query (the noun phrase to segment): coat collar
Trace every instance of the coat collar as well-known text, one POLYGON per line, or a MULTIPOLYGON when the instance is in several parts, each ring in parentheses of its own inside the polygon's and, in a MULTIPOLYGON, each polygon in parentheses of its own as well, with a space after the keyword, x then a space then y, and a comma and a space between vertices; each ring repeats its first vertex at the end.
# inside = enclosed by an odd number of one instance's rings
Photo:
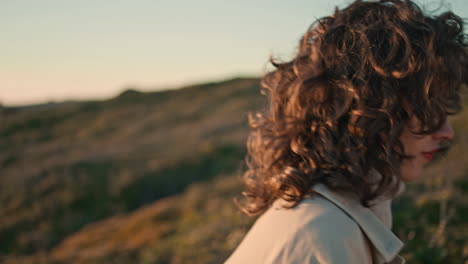
POLYGON ((360 203, 357 199, 351 199, 332 191, 323 184, 320 183, 313 186, 312 189, 317 193, 325 197, 339 207, 352 218, 360 227, 369 239, 381 257, 386 262, 390 262, 397 257, 398 252, 401 250, 404 244, 398 238, 370 209, 363 206, 360 203))

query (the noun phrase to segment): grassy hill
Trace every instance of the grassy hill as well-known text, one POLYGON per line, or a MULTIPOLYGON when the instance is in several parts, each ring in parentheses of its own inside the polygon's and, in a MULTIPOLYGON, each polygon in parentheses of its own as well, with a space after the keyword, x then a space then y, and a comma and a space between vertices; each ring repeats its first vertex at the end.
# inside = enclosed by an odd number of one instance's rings
MULTIPOLYGON (((74 102, 14 108, 2 107, 0 116, 0 263, 220 263, 232 252, 255 219, 241 215, 233 205, 232 198, 241 192, 241 176, 247 131, 247 112, 261 108, 265 102, 260 93, 258 79, 234 79, 223 82, 203 84, 176 90, 148 93, 128 90, 107 101, 74 102)), ((407 192, 394 203, 395 231, 406 244, 403 252, 409 263, 462 263, 468 259, 468 174, 466 149, 468 145, 468 110, 453 119, 457 137, 455 146, 446 158, 426 169, 426 177, 418 183, 407 186, 407 192)))

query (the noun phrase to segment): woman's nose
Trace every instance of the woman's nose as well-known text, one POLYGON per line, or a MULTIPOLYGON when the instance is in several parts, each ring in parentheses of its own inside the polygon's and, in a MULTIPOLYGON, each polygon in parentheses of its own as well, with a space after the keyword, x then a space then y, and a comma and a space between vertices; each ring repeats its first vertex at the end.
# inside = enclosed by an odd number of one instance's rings
POLYGON ((438 130, 433 133, 433 137, 439 140, 452 140, 454 136, 454 131, 449 121, 447 120, 446 120, 442 127, 438 130))

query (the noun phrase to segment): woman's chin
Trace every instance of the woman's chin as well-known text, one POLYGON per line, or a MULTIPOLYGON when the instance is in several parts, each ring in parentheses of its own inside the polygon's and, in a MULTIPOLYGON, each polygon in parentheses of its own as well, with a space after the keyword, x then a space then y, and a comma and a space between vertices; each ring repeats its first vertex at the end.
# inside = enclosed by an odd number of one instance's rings
POLYGON ((421 167, 411 166, 413 167, 402 168, 401 171, 401 180, 404 182, 412 182, 418 180, 422 175, 422 167, 421 167))

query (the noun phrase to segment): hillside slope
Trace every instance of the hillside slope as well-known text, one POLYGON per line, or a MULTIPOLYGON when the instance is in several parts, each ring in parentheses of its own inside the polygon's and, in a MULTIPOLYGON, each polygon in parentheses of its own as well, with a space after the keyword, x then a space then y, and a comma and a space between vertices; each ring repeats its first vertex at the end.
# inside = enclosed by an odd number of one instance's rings
MULTIPOLYGON (((5 109, 2 114, 0 141, 0 161, 2 172, 0 179, 0 263, 221 263, 238 244, 255 219, 241 214, 234 206, 232 198, 239 195, 242 189, 241 178, 247 131, 247 112, 262 107, 265 101, 259 94, 258 79, 235 79, 229 81, 189 87, 181 90, 156 93, 142 93, 130 90, 111 100, 100 102, 78 102, 37 109, 5 109)), ((463 111, 452 119, 456 133, 455 144, 447 156, 426 169, 425 176, 419 182, 407 185, 406 192, 394 202, 394 230, 406 245, 402 253, 409 263, 465 263, 468 259, 468 108, 463 111)))
POLYGON ((247 128, 247 112, 259 105, 258 79, 234 79, 223 82, 198 85, 177 90, 149 93, 128 90, 115 98, 105 101, 73 102, 42 107, 4 108, 0 113, 0 164, 2 173, 0 179, 0 255, 22 255, 50 249, 59 243, 67 236, 85 225, 107 217, 128 212, 161 198, 182 192, 190 183, 210 179, 221 173, 233 172, 242 161, 247 128))

